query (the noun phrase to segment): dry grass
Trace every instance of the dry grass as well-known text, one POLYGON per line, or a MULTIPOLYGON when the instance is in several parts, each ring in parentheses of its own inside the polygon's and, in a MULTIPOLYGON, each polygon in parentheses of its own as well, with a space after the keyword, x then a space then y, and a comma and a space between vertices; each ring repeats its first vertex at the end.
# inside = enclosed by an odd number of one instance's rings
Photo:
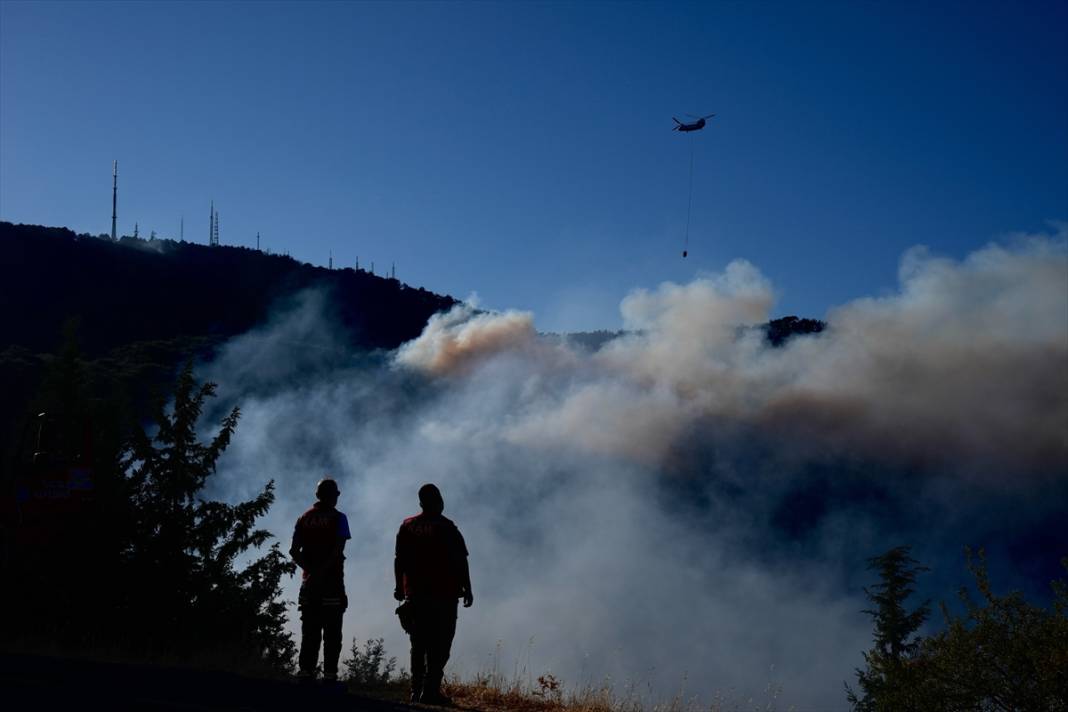
POLYGON ((634 706, 633 701, 618 697, 607 687, 599 688, 589 687, 574 693, 565 694, 558 680, 553 675, 545 675, 538 678, 537 689, 511 681, 506 684, 490 675, 477 675, 470 681, 448 680, 445 686, 446 694, 452 697, 456 706, 483 712, 640 712, 641 706, 634 706))
MULTIPOLYGON (((533 638, 528 647, 525 665, 518 659, 510 676, 499 671, 502 648, 500 642, 490 658, 489 668, 472 676, 446 675, 442 692, 452 699, 456 709, 470 712, 788 712, 794 708, 780 705, 781 686, 770 682, 758 697, 742 697, 729 693, 714 694, 709 700, 686 693, 688 680, 682 675, 678 692, 667 698, 654 693, 651 685, 631 681, 621 684, 611 679, 571 686, 548 672, 535 678, 531 671, 530 658, 533 638)), ((405 670, 374 685, 349 683, 349 689, 355 693, 399 703, 407 703, 410 681, 405 670)), ((417 709, 436 709, 419 705, 417 709)), ((774 670, 769 670, 769 676, 774 677, 774 670)))
POLYGON ((779 704, 780 686, 768 684, 760 699, 754 698, 742 699, 724 694, 715 695, 711 700, 703 700, 680 691, 667 700, 651 701, 643 694, 640 685, 625 684, 621 690, 615 688, 609 679, 599 685, 588 685, 572 690, 566 690, 562 682, 550 674, 541 675, 534 684, 526 683, 518 675, 508 679, 492 673, 476 675, 472 680, 446 679, 445 694, 452 698, 456 707, 477 712, 773 712, 784 709, 779 704))

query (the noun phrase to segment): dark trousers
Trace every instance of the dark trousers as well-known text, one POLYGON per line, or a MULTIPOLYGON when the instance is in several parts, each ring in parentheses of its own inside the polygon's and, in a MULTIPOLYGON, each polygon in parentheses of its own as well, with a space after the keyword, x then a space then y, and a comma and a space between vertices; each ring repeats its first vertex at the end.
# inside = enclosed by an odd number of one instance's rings
POLYGON ((457 621, 457 599, 412 599, 413 621, 410 633, 411 649, 411 675, 413 691, 432 694, 439 693, 445 665, 449 659, 457 621))
POLYGON ((299 657, 299 669, 301 673, 308 674, 314 673, 318 659, 319 647, 322 642, 324 656, 323 669, 325 674, 336 674, 342 647, 342 624, 343 614, 347 606, 347 599, 344 594, 331 596, 318 595, 302 588, 298 599, 301 616, 301 641, 299 657))

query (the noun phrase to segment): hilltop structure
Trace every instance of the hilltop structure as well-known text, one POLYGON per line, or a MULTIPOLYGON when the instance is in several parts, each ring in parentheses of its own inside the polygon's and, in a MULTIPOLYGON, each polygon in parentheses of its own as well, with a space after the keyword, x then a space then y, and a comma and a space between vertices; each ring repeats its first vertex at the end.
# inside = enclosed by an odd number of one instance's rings
POLYGON ((111 231, 111 238, 114 242, 117 238, 117 159, 113 163, 113 209, 111 231))

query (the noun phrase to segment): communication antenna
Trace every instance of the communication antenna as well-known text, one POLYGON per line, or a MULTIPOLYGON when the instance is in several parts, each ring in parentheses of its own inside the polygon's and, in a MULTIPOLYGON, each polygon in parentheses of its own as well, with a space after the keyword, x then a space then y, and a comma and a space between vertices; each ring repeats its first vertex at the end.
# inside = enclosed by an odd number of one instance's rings
POLYGON ((214 209, 214 205, 212 200, 211 205, 211 213, 209 227, 209 246, 219 246, 219 215, 218 211, 214 209))
POLYGON ((184 241, 184 217, 183 215, 180 219, 180 241, 184 241))
POLYGON ((360 270, 359 263, 359 261, 358 254, 355 259, 355 268, 358 272, 360 270))
POLYGON ((133 236, 136 240, 139 237, 138 224, 136 221, 135 223, 135 227, 133 236))
POLYGON ((116 224, 117 222, 117 160, 113 160, 113 209, 111 235, 111 238, 114 242, 117 238, 116 224))
POLYGON ((391 264, 391 279, 395 279, 395 262, 391 264))
POLYGON ((260 234, 258 230, 256 238, 256 247, 257 251, 260 251, 260 234))
POLYGON ((328 269, 333 270, 333 268, 332 249, 329 254, 329 256, 328 269))

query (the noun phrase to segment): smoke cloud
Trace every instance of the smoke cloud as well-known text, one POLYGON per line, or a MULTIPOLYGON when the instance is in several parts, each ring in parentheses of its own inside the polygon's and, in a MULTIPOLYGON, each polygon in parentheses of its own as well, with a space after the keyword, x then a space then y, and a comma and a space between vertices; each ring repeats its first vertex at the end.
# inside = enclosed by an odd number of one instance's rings
MULTIPOLYGON (((286 542, 296 517, 311 504, 315 481, 328 472, 339 480, 354 538, 346 551, 347 637, 379 637, 406 665, 406 642, 393 615, 391 559, 397 525, 417 510, 416 490, 435 481, 469 545, 476 602, 462 613, 450 671, 469 674, 496 665, 504 672, 554 673, 572 687, 611 681, 619 691, 631 686, 653 698, 677 693, 762 698, 768 683, 782 686, 780 702, 806 709, 843 709, 842 687, 870 644, 870 625, 863 613, 863 560, 905 540, 926 563, 949 562, 933 580, 953 583, 936 593, 948 597, 962 580, 958 547, 966 543, 1005 549, 1009 574, 1026 566, 1012 555, 1014 538, 1032 539, 1068 502, 1068 241, 1063 227, 1051 236, 1020 236, 1007 245, 990 245, 956 262, 915 248, 901 260, 899 289, 886 297, 858 299, 829 312, 827 330, 771 349, 758 326, 771 315, 775 290, 754 265, 736 260, 724 272, 629 294, 620 305, 628 332, 593 351, 538 336, 530 313, 482 313, 463 305, 431 319, 422 335, 393 353, 352 355, 329 320, 328 296, 305 295, 264 327, 232 341, 201 374, 220 383, 220 409, 236 401, 244 413, 214 485, 225 498, 248 496, 273 477, 280 497, 265 523, 286 542)), ((1068 541, 1046 533, 1047 549, 1068 548, 1068 541)))
POLYGON ((536 338, 532 313, 510 311, 500 314, 476 313, 473 307, 462 304, 445 313, 432 316, 421 336, 401 347, 396 358, 396 363, 419 369, 434 375, 445 375, 469 371, 480 362, 503 351, 528 348, 536 338))

